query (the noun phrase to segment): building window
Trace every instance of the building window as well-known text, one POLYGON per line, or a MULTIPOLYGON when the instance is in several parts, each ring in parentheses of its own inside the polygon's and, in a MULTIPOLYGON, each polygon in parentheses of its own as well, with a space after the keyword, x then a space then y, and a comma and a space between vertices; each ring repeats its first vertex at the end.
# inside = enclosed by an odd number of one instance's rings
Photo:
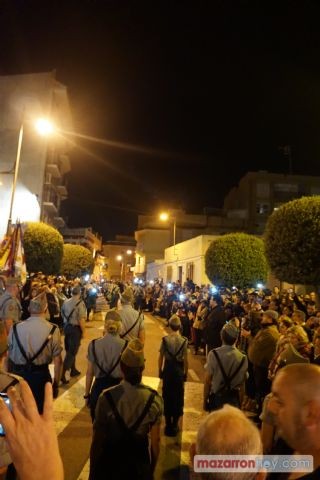
POLYGON ((194 278, 194 263, 192 262, 188 262, 186 266, 186 277, 193 281, 194 278))
POLYGON ((256 203, 256 213, 260 215, 268 214, 270 209, 270 208, 269 204, 256 203))
POLYGON ((311 195, 320 195, 320 186, 311 186, 310 191, 311 195))
POLYGON ((269 198, 270 194, 270 188, 269 183, 258 183, 256 186, 257 193, 257 197, 260 198, 269 198))
POLYGON ((167 282, 171 282, 172 280, 172 266, 167 266, 167 282))
POLYGON ((298 193, 299 188, 297 184, 289 184, 284 183, 286 184, 274 184, 274 191, 277 192, 298 193))

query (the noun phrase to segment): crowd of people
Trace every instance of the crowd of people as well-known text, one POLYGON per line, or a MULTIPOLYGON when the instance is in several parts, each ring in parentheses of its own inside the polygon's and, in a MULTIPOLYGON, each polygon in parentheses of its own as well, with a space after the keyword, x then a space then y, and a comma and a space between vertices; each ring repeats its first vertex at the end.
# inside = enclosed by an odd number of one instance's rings
MULTIPOLYGON (((314 472, 297 478, 309 479, 320 478, 320 444, 317 436, 320 429, 320 317, 316 294, 298 295, 292 291, 257 289, 240 290, 216 289, 210 285, 199 287, 189 279, 182 286, 179 282, 166 284, 160 281, 126 284, 111 282, 98 285, 79 280, 70 282, 62 278, 46 277, 40 273, 31 277, 23 288, 13 279, 1 279, 0 306, 0 358, 3 362, 0 378, 1 392, 11 400, 12 414, 0 400, 0 419, 5 430, 5 440, 0 441, 0 469, 4 478, 38 478, 29 473, 34 461, 20 444, 47 427, 46 434, 57 462, 54 467, 52 457, 46 466, 46 452, 40 447, 39 478, 63 479, 63 471, 53 427, 52 412, 52 399, 58 396, 60 385, 79 375, 76 360, 81 341, 84 337, 86 323, 102 297, 109 307, 105 316, 103 336, 89 343, 84 401, 90 409, 93 425, 93 435, 90 456, 90 480, 121 478, 151 479, 159 456, 162 415, 165 420, 164 435, 174 437, 180 432, 184 403, 184 384, 188 377, 189 355, 202 355, 205 370, 203 409, 209 413, 199 429, 197 441, 193 448, 193 454, 246 454, 295 452, 314 455, 314 472), (168 329, 159 346, 158 360, 159 376, 162 380, 162 395, 142 383, 142 376, 145 365, 144 345, 148 334, 145 329, 144 318, 146 312, 162 318, 168 329), (65 356, 62 360, 61 333, 64 337, 65 356), (54 379, 49 372, 49 363, 54 363, 54 379), (250 410, 254 423, 247 418, 250 410), (127 459, 123 463, 123 451, 127 459)), ((259 471, 242 479, 265 478, 265 472, 259 471)), ((232 478, 219 475, 207 478, 232 478)))

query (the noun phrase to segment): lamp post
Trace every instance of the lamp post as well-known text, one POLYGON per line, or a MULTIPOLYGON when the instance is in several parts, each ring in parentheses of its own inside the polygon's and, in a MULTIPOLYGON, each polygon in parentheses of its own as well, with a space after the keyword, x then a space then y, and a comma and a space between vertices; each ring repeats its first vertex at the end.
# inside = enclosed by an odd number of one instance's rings
POLYGON ((120 281, 124 280, 123 279, 123 259, 122 255, 117 255, 116 258, 120 263, 120 281))
MULTIPOLYGON (((12 220, 12 216, 14 201, 15 194, 20 163, 22 143, 23 143, 24 129, 24 124, 22 120, 22 122, 19 131, 17 151, 16 158, 14 166, 14 176, 12 186, 10 204, 8 221, 7 226, 7 235, 9 235, 11 230, 12 220)), ((37 120, 35 124, 36 129, 40 136, 47 136, 53 132, 53 127, 52 123, 47 120, 42 118, 37 120)))
POLYGON ((176 236, 176 217, 168 214, 167 212, 163 212, 159 215, 159 219, 164 222, 166 222, 171 219, 173 222, 173 244, 174 250, 175 252, 176 236))

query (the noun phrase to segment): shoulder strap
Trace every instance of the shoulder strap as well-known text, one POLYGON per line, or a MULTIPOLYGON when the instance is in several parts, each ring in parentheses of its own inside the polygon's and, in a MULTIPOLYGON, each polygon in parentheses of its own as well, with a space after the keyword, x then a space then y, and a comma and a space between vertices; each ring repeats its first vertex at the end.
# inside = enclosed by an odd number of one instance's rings
POLYGON ((244 362, 245 358, 245 356, 243 356, 241 361, 240 363, 232 375, 227 376, 222 364, 221 360, 218 354, 214 348, 212 351, 216 358, 222 374, 223 375, 224 381, 228 389, 230 389, 231 385, 231 382, 235 377, 240 370, 244 362))
POLYGON ((110 405, 116 419, 120 427, 127 431, 134 432, 136 431, 144 419, 150 409, 152 403, 156 395, 156 392, 152 392, 149 397, 142 412, 141 413, 138 418, 130 428, 126 425, 117 408, 112 397, 110 390, 104 392, 105 396, 110 405))
POLYGON ((175 354, 169 351, 168 346, 165 340, 165 337, 163 337, 163 339, 164 347, 166 351, 171 357, 175 359, 177 357, 184 347, 186 343, 187 339, 185 339, 175 354))
POLYGON ((12 380, 2 391, 2 393, 6 393, 10 387, 11 387, 17 384, 18 382, 19 384, 19 380, 16 378, 12 378, 12 380))
POLYGON ((6 298, 2 304, 0 306, 0 310, 2 311, 4 306, 5 306, 8 301, 12 299, 12 297, 7 297, 9 298, 6 298))
POLYGON ((137 324, 140 318, 142 312, 140 311, 138 316, 136 320, 132 326, 123 334, 120 335, 120 338, 123 338, 129 334, 137 324))
POLYGON ((68 324, 77 306, 81 303, 82 299, 80 299, 76 304, 68 316, 67 318, 66 316, 66 321, 68 324))
POLYGON ((95 362, 98 367, 102 373, 103 373, 107 376, 110 376, 112 372, 113 372, 120 362, 121 358, 121 356, 128 343, 129 342, 125 341, 125 344, 121 351, 121 352, 118 358, 111 368, 108 372, 104 369, 101 366, 98 362, 96 354, 95 345, 95 340, 96 342, 95 338, 92 342, 92 351, 95 362))
POLYGON ((22 355, 25 359, 28 364, 32 363, 42 352, 47 345, 50 339, 52 338, 53 334, 57 327, 56 325, 53 325, 49 333, 49 334, 40 348, 31 358, 28 358, 27 354, 20 341, 17 330, 17 324, 13 324, 13 333, 16 340, 19 348, 22 355))

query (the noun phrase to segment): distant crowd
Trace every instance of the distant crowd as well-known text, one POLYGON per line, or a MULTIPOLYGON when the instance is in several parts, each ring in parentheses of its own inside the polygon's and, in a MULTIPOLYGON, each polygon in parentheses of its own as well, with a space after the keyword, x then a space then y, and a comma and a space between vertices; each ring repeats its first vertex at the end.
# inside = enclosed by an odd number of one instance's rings
MULTIPOLYGON (((99 311, 104 321, 103 336, 89 342, 84 400, 90 411, 93 423, 93 435, 90 456, 90 480, 113 479, 126 477, 149 480, 153 477, 160 451, 161 420, 164 416, 164 435, 170 437, 180 435, 184 406, 184 387, 188 377, 190 354, 197 355, 204 365, 203 409, 210 413, 200 426, 196 443, 191 449, 191 454, 275 454, 297 452, 314 456, 313 473, 293 477, 307 480, 320 478, 320 314, 316 292, 298 296, 293 290, 281 291, 275 286, 272 291, 263 288, 240 290, 235 288, 218 290, 211 285, 197 286, 189 279, 182 285, 178 282, 167 283, 157 280, 147 283, 137 280, 133 283, 109 282, 96 283, 85 279, 70 281, 62 277, 47 277, 40 273, 30 277, 23 287, 14 279, 0 279, 0 358, 3 362, 3 369, 0 373, 0 390, 11 399, 13 415, 0 403, 0 418, 9 443, 0 443, 0 479, 16 480, 16 469, 21 480, 30 480, 30 468, 40 469, 39 478, 63 479, 63 473, 55 435, 53 430, 51 397, 57 398, 60 388, 82 373, 76 368, 77 354, 82 340, 86 335, 86 325, 99 311), (161 381, 162 394, 143 384, 142 377, 145 366, 144 346, 149 337, 144 320, 146 313, 154 316, 167 327, 167 333, 161 340, 158 351, 158 374, 161 381), (30 460, 19 436, 22 431, 39 450, 38 459, 30 460), (39 446, 36 431, 52 445, 52 458, 39 446), (62 359, 61 333, 64 337, 65 355, 62 359), (49 372, 49 363, 54 363, 54 378, 49 372), (23 402, 31 408, 20 409, 23 402), (22 422, 18 429, 13 422, 22 422), (30 387, 31 391, 24 385, 23 378, 30 387), (17 403, 17 393, 22 399, 17 403), (22 410, 24 417, 16 413, 22 410), (127 459, 123 463, 123 451, 127 459)), ((241 474, 243 480, 264 479, 265 473, 260 471, 254 474, 241 474)), ((221 479, 234 477, 219 473, 221 479)), ((203 474, 203 479, 217 477, 203 474)), ((271 478, 290 478, 282 475, 271 478)))

